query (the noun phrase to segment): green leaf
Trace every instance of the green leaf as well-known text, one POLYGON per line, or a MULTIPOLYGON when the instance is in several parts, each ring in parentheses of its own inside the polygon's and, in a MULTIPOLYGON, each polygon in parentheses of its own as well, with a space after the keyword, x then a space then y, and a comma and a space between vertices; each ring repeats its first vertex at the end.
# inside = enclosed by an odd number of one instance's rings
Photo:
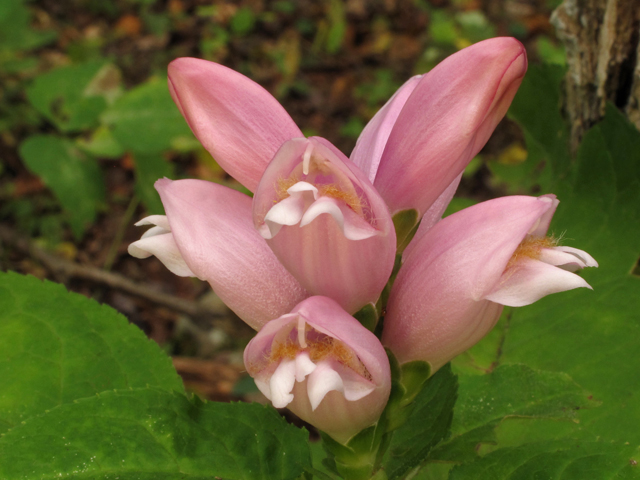
POLYGON ((576 384, 568 375, 560 373, 535 371, 525 365, 505 365, 497 368, 491 373, 486 375, 460 376, 459 400, 456 405, 453 423, 451 430, 451 438, 433 450, 431 456, 432 460, 458 462, 475 458, 477 444, 496 442, 495 427, 509 417, 530 418, 551 418, 555 420, 575 420, 577 409, 596 406, 597 403, 589 400, 589 393, 576 384))
POLYGON ((330 0, 327 5, 327 17, 329 24, 326 43, 326 49, 329 54, 335 54, 341 49, 346 31, 347 25, 345 10, 343 2, 340 0, 330 0))
POLYGON ((256 18, 254 12, 249 8, 240 8, 235 14, 232 18, 229 25, 231 30, 234 34, 241 35, 245 35, 251 32, 255 26, 256 18))
POLYGON ((80 138, 75 142, 79 148, 89 154, 99 158, 117 159, 124 155, 124 149, 115 139, 112 133, 108 128, 101 126, 92 133, 89 139, 80 138))
POLYGON ((429 27, 429 34, 433 42, 448 45, 454 45, 456 41, 460 36, 459 30, 450 14, 444 10, 438 9, 433 11, 433 15, 429 27))
POLYGON ((135 188, 137 193, 144 203, 149 213, 160 214, 164 214, 164 208, 157 192, 154 187, 154 183, 159 179, 166 177, 173 177, 173 169, 171 164, 160 154, 137 154, 135 157, 135 167, 136 181, 135 188))
POLYGON ((409 416, 408 421, 394 432, 387 455, 383 463, 383 467, 387 473, 389 480, 399 479, 425 462, 432 448, 447 436, 452 421, 453 407, 456 401, 457 391, 457 378, 451 371, 450 365, 446 365, 433 375, 415 399, 413 412, 409 416))
POLYGON ((569 148, 569 128, 560 114, 561 99, 560 94, 560 87, 565 71, 562 67, 555 65, 531 65, 508 112, 508 116, 519 124, 524 132, 529 155, 524 165, 518 168, 530 168, 533 174, 535 167, 542 162, 546 162, 547 167, 542 175, 547 179, 552 179, 556 181, 566 178, 568 170, 571 166, 569 148))
POLYGON ((105 188, 102 174, 96 161, 80 152, 70 141, 56 136, 48 135, 35 135, 28 138, 20 145, 19 152, 25 164, 32 172, 40 177, 55 194, 66 213, 75 236, 79 239, 86 228, 95 220, 97 210, 104 200, 105 194, 105 188))
POLYGON ((113 86, 109 83, 114 67, 102 61, 92 61, 82 64, 61 67, 38 77, 34 81, 26 90, 27 96, 32 105, 46 118, 53 123, 63 132, 72 132, 86 130, 97 125, 99 116, 107 107, 108 99, 113 97, 113 90, 117 90, 120 84, 117 77, 113 86))
POLYGON ((103 123, 111 127, 116 140, 127 149, 137 153, 150 154, 159 153, 170 148, 173 142, 179 137, 192 137, 191 131, 170 96, 166 79, 154 78, 123 95, 101 117, 103 123))
POLYGON ((41 416, 28 420, 0 438, 0 458, 12 460, 0 463, 0 477, 4 480, 42 480, 64 478, 90 480, 104 479, 137 480, 209 480, 215 477, 235 480, 292 479, 301 475, 304 469, 311 466, 307 432, 287 423, 272 407, 255 404, 204 403, 196 397, 190 400, 181 394, 150 388, 127 391, 108 392, 61 406, 41 416))
POLYGON ((560 480, 609 479, 640 479, 640 470, 637 466, 637 460, 640 456, 638 449, 634 446, 601 442, 553 442, 529 444, 517 447, 500 449, 470 463, 456 467, 450 472, 449 480, 465 480, 478 478, 497 480, 535 480, 539 479, 560 480))
POLYGON ((54 31, 38 31, 30 28, 30 14, 23 0, 3 0, 0 4, 0 51, 5 50, 29 50, 48 43, 55 39, 57 35, 54 31))
POLYGON ((0 434, 24 420, 57 406, 110 389, 144 387, 148 385, 169 389, 182 390, 182 384, 170 361, 155 343, 147 339, 143 333, 110 307, 99 304, 81 295, 68 292, 63 286, 14 273, 0 273, 0 377, 4 381, 0 393, 0 434))

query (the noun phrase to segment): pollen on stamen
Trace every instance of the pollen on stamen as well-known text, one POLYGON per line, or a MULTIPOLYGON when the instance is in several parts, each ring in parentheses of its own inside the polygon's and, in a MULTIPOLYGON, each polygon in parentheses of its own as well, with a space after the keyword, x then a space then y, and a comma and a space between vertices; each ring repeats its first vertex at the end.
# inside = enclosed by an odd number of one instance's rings
POLYGON ((515 265, 518 261, 524 257, 530 258, 535 260, 539 259, 543 248, 552 248, 558 245, 559 239, 551 235, 552 236, 540 237, 527 236, 516 249, 509 261, 506 268, 507 269, 515 265))
POLYGON ((310 359, 314 364, 328 357, 331 357, 346 367, 351 369, 364 378, 371 380, 371 375, 364 365, 351 349, 347 347, 340 341, 328 336, 326 336, 312 341, 307 338, 307 347, 303 348, 297 343, 288 338, 286 342, 272 345, 270 353, 265 356, 265 360, 268 364, 277 363, 284 359, 290 360, 295 359, 299 352, 304 351, 308 352, 310 359))
POLYGON ((273 362, 274 361, 279 361, 283 359, 294 359, 300 350, 300 346, 288 339, 285 343, 277 343, 272 346, 270 354, 268 359, 273 362))
POLYGON ((327 184, 325 185, 318 186, 318 190, 320 195, 329 197, 344 201, 353 211, 360 215, 362 214, 362 210, 363 202, 361 197, 354 192, 346 192, 333 184, 327 184))
POLYGON ((287 190, 294 185, 300 181, 298 175, 293 175, 285 179, 281 177, 277 179, 275 187, 276 197, 273 203, 277 203, 282 200, 290 196, 287 190))
POLYGON ((354 352, 340 341, 330 337, 326 337, 314 342, 310 349, 310 359, 315 363, 330 355, 340 363, 353 370, 361 376, 371 381, 371 375, 354 352))

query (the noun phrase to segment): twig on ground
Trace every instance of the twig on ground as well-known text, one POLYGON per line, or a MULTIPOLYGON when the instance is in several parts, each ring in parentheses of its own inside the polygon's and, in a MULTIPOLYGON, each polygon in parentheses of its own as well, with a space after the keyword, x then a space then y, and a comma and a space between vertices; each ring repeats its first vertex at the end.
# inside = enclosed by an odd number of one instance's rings
POLYGON ((232 332, 237 330, 230 319, 227 311, 217 305, 201 302, 186 300, 134 282, 119 274, 102 270, 98 268, 86 265, 81 265, 54 255, 37 246, 30 239, 24 238, 7 225, 0 224, 0 242, 7 244, 37 260, 60 281, 64 283, 71 278, 86 280, 128 293, 185 314, 197 320, 203 320, 227 332, 232 332))

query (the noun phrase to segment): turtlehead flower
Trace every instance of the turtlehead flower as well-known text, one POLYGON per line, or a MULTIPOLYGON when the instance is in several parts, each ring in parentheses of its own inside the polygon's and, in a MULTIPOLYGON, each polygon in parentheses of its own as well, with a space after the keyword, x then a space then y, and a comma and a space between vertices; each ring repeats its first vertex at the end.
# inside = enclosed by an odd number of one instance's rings
POLYGON ((289 313, 267 323, 247 346, 244 355, 245 366, 260 390, 277 408, 288 408, 301 418, 327 433, 337 440, 344 443, 361 430, 376 422, 387 402, 391 386, 390 369, 387 356, 377 337, 346 312, 334 301, 326 297, 315 296, 304 300, 289 313))
POLYGON ((403 210, 416 209, 421 218, 444 191, 461 173, 472 158, 482 149, 498 123, 504 116, 527 70, 526 52, 521 44, 513 38, 494 38, 470 46, 448 57, 427 74, 410 79, 375 116, 363 131, 351 156, 352 161, 366 173, 387 204, 392 215, 403 210))
POLYGON ((549 294, 582 287, 591 288, 586 281, 572 272, 585 267, 597 266, 597 262, 586 252, 570 247, 558 246, 554 238, 546 236, 551 219, 559 202, 552 194, 537 198, 522 196, 505 197, 481 203, 446 217, 410 244, 403 256, 404 261, 390 294, 382 340, 396 355, 401 363, 416 360, 430 361, 434 371, 482 339, 495 325, 504 306, 521 306, 530 304, 549 294))
POLYGON ((129 245, 129 253, 139 259, 154 255, 174 273, 181 276, 193 276, 209 282, 216 293, 239 317, 256 330, 268 321, 290 311, 298 303, 310 295, 280 263, 253 225, 251 218, 251 199, 240 192, 202 180, 186 180, 174 181, 163 179, 155 183, 165 209, 167 216, 150 216, 137 223, 144 225, 150 224, 157 225, 146 232, 141 239, 129 245))
POLYGON ((482 147, 510 104, 526 70, 526 54, 521 44, 513 38, 497 38, 481 42, 451 56, 427 74, 410 79, 376 115, 362 133, 349 159, 321 137, 306 139, 290 117, 268 92, 251 80, 219 64, 191 58, 177 59, 169 65, 169 90, 196 137, 226 171, 255 194, 252 211, 245 208, 250 199, 241 200, 242 209, 231 206, 240 196, 214 184, 199 184, 196 197, 184 181, 157 184, 168 215, 162 222, 164 238, 149 242, 149 234, 131 247, 131 254, 141 257, 155 255, 180 274, 193 274, 208 281, 241 318, 257 329, 271 318, 287 313, 293 305, 309 295, 331 296, 350 314, 377 300, 392 271, 397 244, 390 215, 406 210, 415 211, 414 224, 424 215, 428 224, 438 220, 455 190, 464 167, 482 147), (237 241, 248 222, 254 224, 260 235, 249 235, 250 240, 237 241), (228 231, 224 226, 232 217, 238 229, 228 231), (239 273, 251 264, 258 266, 256 273, 239 273), (250 305, 258 302, 267 302, 265 307, 250 305))
POLYGON ((226 304, 258 332, 244 352, 245 366, 262 392, 278 408, 286 407, 343 444, 378 419, 388 400, 391 382, 389 364, 382 343, 350 314, 377 301, 392 272, 396 254, 403 251, 403 263, 393 285, 386 309, 382 339, 402 364, 414 360, 428 360, 435 371, 458 354, 474 345, 494 326, 504 305, 527 305, 548 294, 589 285, 572 271, 598 264, 584 251, 558 245, 545 235, 558 202, 553 195, 539 197, 508 197, 479 204, 442 220, 442 214, 454 194, 465 166, 481 150, 511 102, 527 68, 526 51, 515 38, 494 38, 474 45, 452 55, 427 74, 409 79, 365 127, 349 159, 322 137, 305 138, 288 114, 266 90, 240 74, 215 63, 189 58, 176 59, 169 67, 169 91, 193 132, 221 167, 253 193, 253 198, 219 185, 198 180, 156 181, 167 216, 149 216, 138 224, 154 226, 128 249, 136 257, 156 256, 175 274, 206 279, 226 304), (408 235, 421 220, 412 241, 408 235))
POLYGON ((386 283, 393 267, 396 248, 395 230, 385 203, 363 173, 326 140, 318 138, 290 140, 283 145, 267 168, 255 194, 253 205, 254 224, 282 263, 308 291, 333 298, 348 311, 355 312, 367 303, 375 303, 386 283))

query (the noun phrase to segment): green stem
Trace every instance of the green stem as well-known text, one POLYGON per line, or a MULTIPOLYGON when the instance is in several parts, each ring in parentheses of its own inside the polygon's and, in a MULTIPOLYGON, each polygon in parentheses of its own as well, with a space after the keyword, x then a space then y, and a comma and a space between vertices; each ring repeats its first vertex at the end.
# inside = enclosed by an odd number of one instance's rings
POLYGON ((104 271, 110 271, 116 258, 120 244, 121 244, 126 230, 131 221, 136 209, 140 202, 139 197, 134 196, 131 200, 122 218, 118 229, 107 254, 103 267, 104 271))

